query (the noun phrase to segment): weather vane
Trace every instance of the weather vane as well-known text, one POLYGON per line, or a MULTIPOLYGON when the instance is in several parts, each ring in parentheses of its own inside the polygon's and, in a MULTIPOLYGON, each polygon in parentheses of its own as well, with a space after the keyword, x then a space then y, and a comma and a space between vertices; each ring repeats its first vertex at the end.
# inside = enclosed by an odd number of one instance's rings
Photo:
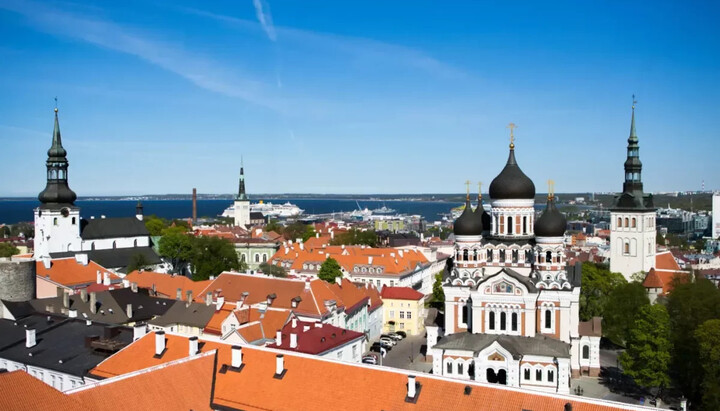
POLYGON ((510 143, 512 149, 514 146, 514 129, 518 127, 513 123, 512 122, 508 124, 507 128, 511 129, 510 130, 510 143))

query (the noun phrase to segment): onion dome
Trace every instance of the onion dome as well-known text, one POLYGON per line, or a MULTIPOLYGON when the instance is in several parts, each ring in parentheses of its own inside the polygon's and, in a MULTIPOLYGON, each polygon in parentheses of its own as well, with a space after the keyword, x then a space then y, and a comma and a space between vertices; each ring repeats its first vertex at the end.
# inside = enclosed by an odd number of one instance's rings
POLYGON ((481 184, 479 183, 478 201, 478 205, 474 212, 475 214, 480 216, 484 232, 485 231, 491 231, 492 220, 490 215, 485 209, 483 205, 481 191, 481 184))
MULTIPOLYGON (((514 151, 514 143, 511 142, 508 160, 506 165, 499 175, 491 182, 489 189, 489 195, 493 200, 510 199, 534 199, 535 195, 535 186, 531 179, 524 174, 516 162, 514 151)), ((511 141, 513 139, 511 127, 511 141)))
POLYGON ((536 237, 563 237, 566 230, 567 221, 565 217, 555 206, 554 196, 550 195, 548 198, 547 205, 541 216, 536 220, 534 228, 536 237))
POLYGON ((473 211, 469 198, 466 201, 465 208, 462 214, 454 221, 454 234, 457 236, 478 236, 482 234, 483 228, 482 217, 473 211))

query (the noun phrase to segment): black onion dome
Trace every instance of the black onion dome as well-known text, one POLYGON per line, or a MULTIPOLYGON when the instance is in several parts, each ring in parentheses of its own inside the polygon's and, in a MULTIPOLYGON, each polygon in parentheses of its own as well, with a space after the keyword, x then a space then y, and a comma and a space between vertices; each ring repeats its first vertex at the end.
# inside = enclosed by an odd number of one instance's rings
POLYGON ((536 237, 560 237, 564 235, 567 223, 565 216, 556 208, 554 199, 548 199, 547 206, 543 213, 537 220, 534 228, 536 237))
POLYGON ((474 236, 481 235, 483 230, 483 225, 481 216, 474 213, 469 200, 466 203, 464 211, 454 222, 454 234, 462 236, 474 236))
POLYGON ((62 204, 73 205, 78 195, 69 188, 66 182, 48 182, 46 187, 38 196, 39 201, 44 204, 62 204))
POLYGON ((535 186, 531 179, 525 175, 517 164, 514 153, 514 148, 511 147, 509 157, 506 165, 499 175, 491 183, 489 189, 489 195, 493 200, 506 199, 534 199, 535 195, 535 186))
POLYGON ((492 220, 490 214, 485 210, 481 201, 480 200, 477 209, 476 207, 475 214, 480 216, 482 224, 484 230, 490 231, 491 230, 492 220))

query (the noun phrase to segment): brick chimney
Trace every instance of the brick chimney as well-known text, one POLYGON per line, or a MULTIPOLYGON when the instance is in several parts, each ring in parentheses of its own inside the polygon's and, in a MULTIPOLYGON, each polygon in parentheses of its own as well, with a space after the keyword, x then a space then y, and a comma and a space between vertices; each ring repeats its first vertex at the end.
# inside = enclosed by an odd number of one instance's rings
POLYGON ((237 369, 241 367, 243 363, 242 362, 242 347, 235 345, 232 348, 231 367, 237 369))
POLYGON ((31 348, 35 346, 36 344, 36 330, 34 329, 26 329, 26 348, 31 348))
POLYGON ((199 353, 199 349, 198 338, 197 336, 193 336, 189 338, 189 355, 191 356, 195 355, 199 353))
POLYGON ((165 338, 165 332, 163 331, 157 331, 155 335, 155 356, 158 357, 162 356, 166 348, 165 345, 166 345, 165 338))

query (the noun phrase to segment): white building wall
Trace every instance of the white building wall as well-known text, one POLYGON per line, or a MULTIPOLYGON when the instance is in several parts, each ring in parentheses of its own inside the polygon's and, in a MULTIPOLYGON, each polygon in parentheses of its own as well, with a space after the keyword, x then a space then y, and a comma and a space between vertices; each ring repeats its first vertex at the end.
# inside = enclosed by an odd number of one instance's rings
POLYGON ((35 236, 34 240, 36 256, 49 256, 50 253, 54 253, 81 250, 80 223, 79 208, 69 208, 69 213, 66 218, 61 214, 61 210, 55 210, 36 208, 34 212, 35 236))
POLYGON ((717 240, 720 235, 720 192, 718 192, 713 195, 712 200, 712 238, 717 240))
POLYGON ((364 338, 361 338, 349 343, 328 351, 319 356, 321 357, 340 361, 360 363, 362 358, 362 356, 366 349, 366 344, 364 338))
POLYGON ((234 225, 244 227, 250 224, 250 204, 249 200, 236 200, 234 203, 234 225))
MULTIPOLYGON (((20 370, 26 371, 27 373, 60 391, 67 391, 80 386, 84 385, 86 381, 82 378, 57 371, 31 365, 27 365, 13 361, 0 358, 0 368, 4 368, 9 371, 20 370)), ((93 381, 88 379, 87 381, 93 381)))
POLYGON ((629 282, 632 274, 639 272, 647 272, 655 266, 656 243, 656 224, 654 211, 642 212, 630 212, 612 211, 611 216, 610 255, 610 270, 614 272, 620 272, 629 282), (635 223, 633 228, 633 219, 635 223))

